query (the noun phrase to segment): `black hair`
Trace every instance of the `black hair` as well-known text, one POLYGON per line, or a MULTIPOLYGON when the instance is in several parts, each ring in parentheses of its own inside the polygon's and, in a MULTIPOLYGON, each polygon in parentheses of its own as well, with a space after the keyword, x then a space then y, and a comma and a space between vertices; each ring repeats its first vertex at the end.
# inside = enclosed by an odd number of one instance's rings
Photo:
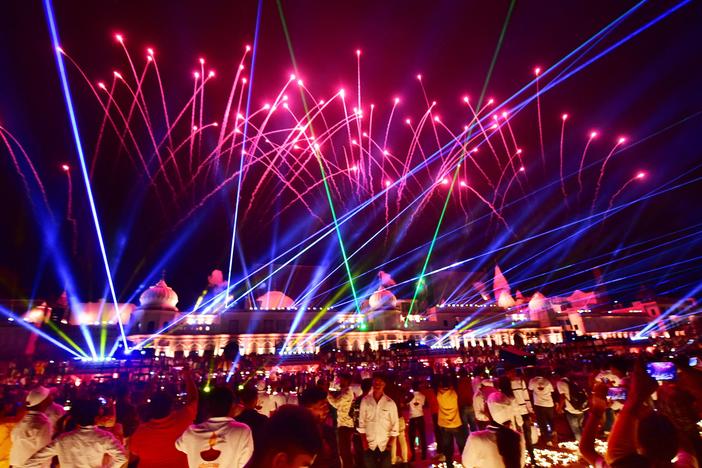
POLYGON ((496 445, 506 468, 520 468, 522 455, 521 452, 522 451, 520 434, 504 426, 500 425, 496 432, 496 445))
POLYGON ((80 426, 90 426, 95 424, 95 420, 99 412, 100 404, 98 400, 94 399, 82 399, 80 400, 75 400, 73 403, 70 414, 74 423, 80 426))
POLYGON ((502 376, 497 379, 497 388, 503 393, 510 398, 514 398, 514 394, 512 386, 511 381, 507 376, 502 376))
POLYGON ((229 415, 234 399, 233 392, 227 387, 215 387, 209 394, 206 400, 206 405, 209 417, 221 417, 229 415))
POLYGON ((361 388, 363 393, 367 393, 371 390, 372 386, 372 379, 368 378, 366 378, 361 381, 361 388))
POLYGON ((445 374, 441 376, 440 384, 441 388, 449 388, 453 387, 453 381, 450 375, 446 374, 445 374))
POLYGON ((252 403, 256 401, 258 397, 258 393, 255 387, 251 385, 247 385, 238 392, 240 400, 243 405, 248 406, 252 403))
POLYGON ((271 416, 262 434, 261 442, 256 448, 251 466, 261 467, 270 466, 272 460, 278 453, 285 453, 290 459, 301 453, 314 455, 320 452, 322 448, 322 437, 314 416, 308 409, 294 405, 282 405, 271 416))
POLYGON ((388 383, 388 379, 387 375, 381 372, 374 372, 372 378, 375 379, 379 379, 383 381, 383 382, 387 384, 388 383))
POLYGON ((677 431, 670 419, 658 412, 652 412, 640 419, 637 433, 638 441, 643 453, 649 460, 655 464, 662 462, 667 464, 676 456, 679 446, 677 431))
POLYGON ((158 391, 151 396, 151 400, 149 404, 149 417, 156 419, 166 418, 171 412, 173 405, 173 399, 171 395, 164 391, 158 391))
POLYGON ((327 399, 327 393, 318 386, 313 386, 304 390, 298 397, 298 401, 300 406, 308 407, 320 401, 327 399))

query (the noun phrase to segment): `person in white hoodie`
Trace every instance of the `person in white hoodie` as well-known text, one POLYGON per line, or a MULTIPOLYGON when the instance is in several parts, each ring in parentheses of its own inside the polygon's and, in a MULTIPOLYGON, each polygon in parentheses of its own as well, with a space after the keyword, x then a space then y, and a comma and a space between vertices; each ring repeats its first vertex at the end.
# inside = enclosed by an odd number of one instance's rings
POLYGON ((230 415, 232 405, 234 400, 233 393, 227 387, 219 387, 212 390, 206 403, 209 418, 202 423, 190 426, 175 443, 176 449, 187 454, 189 467, 194 468, 205 466, 209 468, 243 468, 252 456, 254 445, 251 431, 248 426, 234 420, 230 415))

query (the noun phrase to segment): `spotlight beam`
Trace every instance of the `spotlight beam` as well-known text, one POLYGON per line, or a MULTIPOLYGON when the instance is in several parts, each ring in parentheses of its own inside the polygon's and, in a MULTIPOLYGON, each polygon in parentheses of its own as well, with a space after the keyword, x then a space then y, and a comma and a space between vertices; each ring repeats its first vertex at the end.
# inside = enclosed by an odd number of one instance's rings
MULTIPOLYGON (((244 122, 242 143, 236 193, 234 216, 232 226, 232 232, 227 281, 227 285, 230 285, 234 258, 234 250, 236 239, 236 235, 241 194, 241 188, 243 176, 243 171, 244 161, 246 154, 246 142, 252 93, 255 67, 257 52, 263 2, 263 0, 259 0, 257 10, 256 23, 253 46, 251 66, 251 71, 249 77, 249 82, 244 122)), ((229 295, 226 294, 224 300, 225 307, 227 307, 229 295)))
POLYGON ((72 99, 62 55, 60 51, 60 43, 51 0, 44 0, 44 5, 49 26, 62 88, 68 112, 76 149, 79 159, 81 171, 84 181, 92 216, 106 275, 118 320, 120 332, 124 347, 128 350, 128 345, 121 317, 114 285, 105 247, 95 203, 92 191, 76 117, 74 110, 72 99))

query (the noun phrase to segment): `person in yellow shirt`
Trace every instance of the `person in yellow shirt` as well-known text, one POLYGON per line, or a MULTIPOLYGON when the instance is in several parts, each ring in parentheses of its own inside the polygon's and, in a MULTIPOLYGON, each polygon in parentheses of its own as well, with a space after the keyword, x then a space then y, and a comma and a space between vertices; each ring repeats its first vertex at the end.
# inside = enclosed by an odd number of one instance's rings
POLYGON ((441 377, 437 399, 439 408, 438 419, 439 436, 437 449, 445 458, 447 466, 452 466, 454 451, 454 439, 458 449, 458 454, 462 453, 465 444, 467 439, 467 429, 461 421, 458 402, 458 397, 453 380, 448 374, 441 377))

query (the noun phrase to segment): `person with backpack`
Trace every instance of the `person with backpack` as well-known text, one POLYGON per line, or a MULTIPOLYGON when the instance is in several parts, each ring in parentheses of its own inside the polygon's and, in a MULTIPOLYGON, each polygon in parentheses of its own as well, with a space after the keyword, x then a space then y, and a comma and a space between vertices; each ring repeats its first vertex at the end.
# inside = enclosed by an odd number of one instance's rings
POLYGON ((584 419, 584 414, 588 407, 588 396, 584 388, 577 383, 572 375, 567 375, 558 380, 556 385, 560 398, 558 409, 559 413, 564 411, 566 419, 572 431, 576 441, 580 442, 584 419))

